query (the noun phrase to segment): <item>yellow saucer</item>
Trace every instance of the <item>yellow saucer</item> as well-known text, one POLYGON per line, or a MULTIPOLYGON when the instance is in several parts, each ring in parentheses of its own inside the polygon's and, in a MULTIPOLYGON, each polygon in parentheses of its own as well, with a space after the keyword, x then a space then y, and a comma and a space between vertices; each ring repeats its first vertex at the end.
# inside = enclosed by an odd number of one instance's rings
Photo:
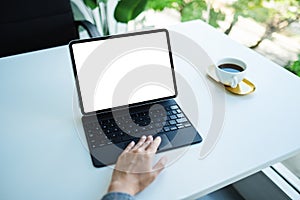
POLYGON ((254 84, 248 80, 247 79, 243 79, 238 85, 236 88, 232 88, 229 86, 224 85, 226 90, 231 92, 232 93, 239 95, 246 95, 251 93, 255 91, 256 88, 254 84))
MULTIPOLYGON (((236 88, 232 88, 229 86, 224 85, 226 90, 234 94, 241 95, 246 95, 251 93, 255 91, 256 87, 255 86, 252 82, 245 78, 245 79, 242 80, 242 82, 240 82, 236 88)), ((213 65, 212 65, 208 67, 207 72, 208 76, 210 77, 217 82, 221 84, 222 84, 217 77, 215 70, 215 66, 213 65)))

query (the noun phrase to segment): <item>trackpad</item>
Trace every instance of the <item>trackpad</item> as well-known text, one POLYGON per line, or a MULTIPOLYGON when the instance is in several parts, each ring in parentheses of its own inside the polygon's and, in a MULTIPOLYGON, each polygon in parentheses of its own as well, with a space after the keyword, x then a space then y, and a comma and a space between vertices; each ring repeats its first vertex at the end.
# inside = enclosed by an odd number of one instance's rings
POLYGON ((172 147, 172 145, 167 136, 165 135, 160 135, 161 139, 161 143, 159 147, 158 148, 159 151, 162 150, 168 149, 172 147))
POLYGON ((114 164, 117 160, 118 157, 122 152, 124 150, 116 145, 112 144, 113 145, 108 145, 103 147, 94 149, 92 153, 93 160, 93 164, 97 167, 100 167, 109 165, 114 164))

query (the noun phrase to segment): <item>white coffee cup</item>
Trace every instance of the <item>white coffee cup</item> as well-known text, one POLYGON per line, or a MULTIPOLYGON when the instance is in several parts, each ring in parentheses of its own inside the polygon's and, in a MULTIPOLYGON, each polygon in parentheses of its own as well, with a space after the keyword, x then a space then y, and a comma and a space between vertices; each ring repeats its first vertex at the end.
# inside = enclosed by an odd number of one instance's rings
POLYGON ((236 88, 238 85, 244 78, 246 74, 247 65, 242 61, 238 59, 234 58, 224 58, 220 60, 219 60, 216 65, 216 74, 220 82, 224 84, 233 88, 236 88))

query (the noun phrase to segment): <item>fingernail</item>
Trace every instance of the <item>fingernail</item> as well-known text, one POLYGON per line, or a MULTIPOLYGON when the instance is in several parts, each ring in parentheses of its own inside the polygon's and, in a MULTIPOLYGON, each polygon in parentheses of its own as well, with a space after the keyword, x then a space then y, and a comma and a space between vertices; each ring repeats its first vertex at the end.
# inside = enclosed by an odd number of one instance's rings
POLYGON ((146 137, 144 134, 141 138, 145 139, 146 137))

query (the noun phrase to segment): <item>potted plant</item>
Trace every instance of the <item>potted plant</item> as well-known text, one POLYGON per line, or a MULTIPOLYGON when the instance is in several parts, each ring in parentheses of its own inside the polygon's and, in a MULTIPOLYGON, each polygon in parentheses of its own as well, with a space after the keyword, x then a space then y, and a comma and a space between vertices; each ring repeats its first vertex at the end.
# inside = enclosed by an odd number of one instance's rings
MULTIPOLYGON (((147 0, 120 0, 117 4, 114 10, 114 16, 115 20, 119 23, 123 23, 127 24, 130 21, 136 18, 139 14, 145 10, 147 2, 147 0)), ((90 9, 93 11, 94 10, 98 10, 100 25, 100 27, 98 27, 101 31, 103 35, 109 35, 110 33, 109 27, 108 24, 107 6, 108 0, 83 0, 84 4, 90 9)), ((96 25, 96 23, 95 14, 92 13, 94 12, 90 12, 93 20, 96 25)))

